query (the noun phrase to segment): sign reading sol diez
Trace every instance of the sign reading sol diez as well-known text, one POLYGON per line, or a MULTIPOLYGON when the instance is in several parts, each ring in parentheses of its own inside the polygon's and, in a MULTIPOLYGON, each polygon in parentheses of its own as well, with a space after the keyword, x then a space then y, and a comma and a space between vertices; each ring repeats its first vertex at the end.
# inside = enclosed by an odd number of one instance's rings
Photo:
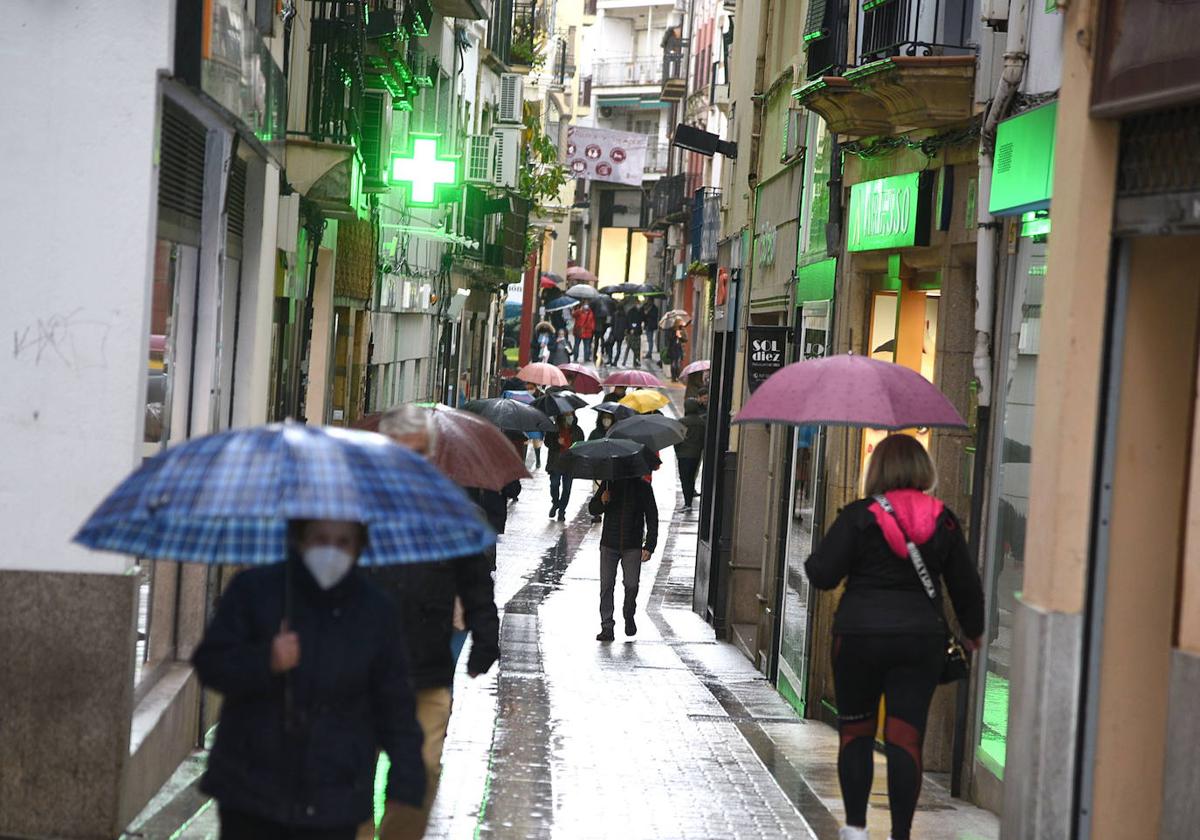
POLYGON ((928 245, 936 174, 932 170, 898 175, 852 185, 848 216, 847 251, 854 252, 928 245))

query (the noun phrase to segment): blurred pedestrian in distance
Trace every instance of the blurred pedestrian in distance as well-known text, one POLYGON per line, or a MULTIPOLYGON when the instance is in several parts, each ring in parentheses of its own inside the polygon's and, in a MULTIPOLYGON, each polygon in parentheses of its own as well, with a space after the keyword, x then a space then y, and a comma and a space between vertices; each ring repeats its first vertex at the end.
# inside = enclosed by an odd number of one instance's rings
POLYGON ((614 602, 617 568, 621 567, 624 592, 623 611, 625 636, 632 637, 637 633, 635 614, 642 565, 650 559, 656 547, 658 530, 658 512, 651 484, 642 477, 603 482, 589 502, 589 512, 594 516, 603 516, 600 544, 600 607, 601 631, 596 637, 598 641, 614 641, 614 602))
POLYGON ((685 439, 675 446, 682 491, 684 499, 683 511, 691 511, 696 494, 695 483, 705 446, 707 419, 705 409, 699 400, 694 398, 685 400, 685 414, 681 421, 687 430, 685 439))
POLYGON ((590 364, 599 364, 604 361, 604 345, 610 329, 610 313, 604 304, 597 302, 592 308, 595 323, 594 328, 592 354, 586 361, 590 364))
POLYGON ((546 434, 547 457, 546 468, 549 475, 552 501, 549 518, 557 518, 560 522, 565 521, 566 509, 570 498, 573 480, 572 476, 561 468, 562 453, 571 448, 574 444, 583 440, 583 433, 571 411, 558 416, 556 420, 556 430, 546 434))
POLYGON ((910 840, 911 825, 922 782, 922 748, 928 709, 947 658, 947 623, 942 613, 940 584, 944 582, 969 648, 978 647, 984 628, 984 601, 981 583, 956 515, 931 494, 936 484, 936 469, 922 445, 910 436, 894 434, 882 440, 871 455, 866 478, 866 498, 849 504, 841 511, 805 565, 810 581, 818 589, 831 590, 847 581, 833 624, 832 664, 840 734, 838 772, 847 819, 839 840, 868 840, 866 821, 881 695, 886 711, 884 734, 893 840, 910 840))
POLYGON ((456 407, 460 407, 470 400, 470 379, 469 374, 464 372, 460 375, 458 389, 456 407))
POLYGON ((571 360, 572 350, 570 342, 564 329, 559 329, 550 347, 548 362, 554 365, 568 364, 571 360))
POLYGON ((216 800, 223 840, 306 837, 351 840, 361 822, 372 818, 376 753, 387 752, 391 765, 387 780, 388 822, 394 825, 421 805, 426 789, 426 774, 421 755, 422 743, 394 605, 356 566, 369 535, 362 523, 333 520, 296 520, 289 523, 289 555, 283 563, 248 569, 237 574, 220 598, 215 615, 192 659, 202 685, 224 696, 216 738, 200 787, 216 800))
POLYGON ((630 304, 626 313, 625 334, 624 338, 625 348, 621 361, 622 366, 627 365, 629 356, 632 352, 634 367, 641 367, 642 348, 643 316, 641 308, 635 304, 630 304))
POLYGON ((683 364, 688 337, 686 327, 681 319, 677 319, 674 324, 669 341, 668 353, 671 373, 672 382, 678 382, 683 364))
POLYGON ((542 321, 535 326, 531 349, 533 361, 544 362, 548 361, 555 335, 555 328, 550 322, 542 321))
POLYGON ((578 307, 573 326, 575 341, 574 358, 577 362, 581 356, 585 363, 593 362, 592 351, 593 336, 596 328, 596 317, 589 303, 585 302, 578 307))
POLYGON ((607 393, 602 400, 602 402, 618 402, 626 396, 627 392, 627 386, 618 385, 613 387, 612 390, 607 393))
POLYGON ((626 301, 620 301, 616 305, 612 320, 611 351, 608 356, 608 364, 619 364, 620 356, 626 333, 628 320, 627 305, 626 301))
POLYGON ((646 347, 647 358, 653 359, 656 345, 655 337, 659 328, 660 311, 658 306, 653 298, 648 298, 642 308, 642 314, 645 332, 647 340, 646 347))
MULTIPOLYGON (((444 562, 373 568, 372 577, 396 601, 401 613, 395 631, 404 641, 409 658, 411 679, 416 695, 416 714, 424 734, 423 760, 428 781, 420 806, 412 809, 400 824, 383 826, 381 840, 415 840, 423 836, 436 793, 441 770, 441 756, 451 712, 451 695, 457 655, 466 637, 455 640, 455 611, 461 614, 461 630, 469 632, 471 643, 467 671, 472 678, 487 672, 499 657, 499 623, 492 577, 495 551, 463 557, 444 562)), ((438 444, 430 410, 404 403, 386 411, 379 422, 380 432, 417 453, 428 457, 438 444)))

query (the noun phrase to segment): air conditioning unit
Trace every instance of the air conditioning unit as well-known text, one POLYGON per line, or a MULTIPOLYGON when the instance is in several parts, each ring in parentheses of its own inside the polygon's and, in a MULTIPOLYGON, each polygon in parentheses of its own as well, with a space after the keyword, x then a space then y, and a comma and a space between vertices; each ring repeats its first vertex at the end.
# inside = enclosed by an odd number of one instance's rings
POLYGON ((793 160, 805 150, 807 139, 807 125, 808 117, 807 110, 802 108, 789 108, 783 115, 784 122, 783 127, 781 162, 793 160))
POLYGON ((497 122, 521 124, 522 120, 522 110, 524 98, 524 78, 521 74, 503 73, 500 80, 500 98, 498 111, 497 122))
POLYGON ((1007 31, 1007 27, 1009 12, 1010 0, 981 0, 980 18, 986 26, 1003 31, 1007 31))
POLYGON ((390 92, 370 90, 362 94, 361 138, 360 149, 363 161, 363 191, 369 193, 388 192, 392 126, 392 98, 390 92))
POLYGON ((467 151, 465 177, 466 183, 487 184, 493 183, 496 138, 492 135, 470 135, 467 139, 467 151))
POLYGON ((599 110, 601 117, 606 118, 612 118, 614 111, 613 107, 609 106, 601 106, 599 110))
POLYGON ((521 131, 519 127, 500 126, 493 129, 492 133, 493 145, 492 182, 494 186, 515 189, 519 186, 519 172, 521 152, 521 131))

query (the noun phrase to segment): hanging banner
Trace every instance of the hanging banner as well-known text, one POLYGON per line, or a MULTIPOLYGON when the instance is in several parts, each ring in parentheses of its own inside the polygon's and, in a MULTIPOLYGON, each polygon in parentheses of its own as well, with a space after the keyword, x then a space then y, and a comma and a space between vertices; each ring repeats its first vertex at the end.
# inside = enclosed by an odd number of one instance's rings
POLYGON ((752 393, 775 372, 786 365, 787 345, 791 335, 791 328, 786 326, 759 326, 751 325, 747 328, 747 389, 752 393))
POLYGON ((642 183, 648 139, 647 135, 603 129, 569 126, 566 153, 567 167, 572 178, 611 182, 640 187, 642 183))

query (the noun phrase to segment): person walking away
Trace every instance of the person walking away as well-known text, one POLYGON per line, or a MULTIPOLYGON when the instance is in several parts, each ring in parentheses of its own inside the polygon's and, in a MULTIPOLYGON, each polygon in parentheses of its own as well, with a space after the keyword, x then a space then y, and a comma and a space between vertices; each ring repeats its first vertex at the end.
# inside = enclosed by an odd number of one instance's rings
POLYGON ((687 330, 681 319, 677 319, 672 330, 669 351, 669 357, 672 382, 678 382, 682 369, 686 346, 688 342, 687 330))
POLYGON ((203 686, 223 695, 219 725, 200 789, 216 800, 222 840, 311 838, 315 840, 351 840, 361 822, 372 818, 376 754, 381 750, 389 756, 386 821, 390 826, 421 805, 426 791, 426 774, 421 756, 422 740, 402 644, 395 631, 397 616, 395 607, 356 565, 369 536, 362 523, 334 520, 295 520, 288 523, 288 555, 283 563, 250 568, 237 574, 219 600, 215 615, 191 660, 203 686))
MULTIPOLYGON (((608 432, 616 422, 615 416, 608 412, 599 412, 599 414, 596 425, 592 432, 588 435, 587 440, 590 441, 601 439, 607 436, 608 432)), ((592 514, 591 522, 595 524, 602 521, 602 516, 598 514, 592 514)), ((601 482, 595 481, 593 484, 593 495, 600 490, 601 482)))
POLYGON ((565 514, 571 493, 573 477, 562 469, 562 453, 571 448, 574 444, 583 440, 583 433, 576 421, 573 413, 568 412, 557 416, 555 432, 546 433, 546 442, 547 452, 546 469, 549 475, 552 501, 549 518, 556 518, 561 522, 565 521, 565 514))
POLYGON ((621 301, 617 305, 612 321, 612 349, 608 359, 609 364, 618 364, 626 336, 628 320, 628 314, 625 301, 621 301))
POLYGON ((686 399, 685 404, 685 414, 681 421, 686 428, 686 438, 675 446, 682 491, 684 499, 683 511, 691 511, 696 494, 695 483, 705 445, 707 418, 700 401, 696 399, 686 399))
POLYGON ((550 347, 548 358, 548 362, 553 365, 559 365, 569 363, 572 355, 570 343, 565 330, 559 329, 550 347))
POLYGON ((651 483, 642 477, 604 482, 589 502, 589 512, 594 516, 603 516, 600 544, 600 607, 601 629, 595 639, 602 642, 614 640, 614 597, 617 569, 620 565, 624 592, 623 611, 625 635, 632 638, 637 632, 635 613, 642 565, 650 559, 656 547, 658 531, 658 512, 651 483))
POLYGON ((603 350, 605 339, 610 327, 610 315, 605 305, 598 301, 591 307, 594 317, 593 344, 591 356, 586 359, 588 364, 599 364, 604 360, 603 350))
POLYGON ((626 317, 625 348, 621 365, 625 365, 631 350, 633 355, 634 367, 641 367, 641 344, 643 324, 642 319, 642 313, 640 307, 633 305, 629 310, 626 317))
POLYGON ((656 345, 655 338, 659 328, 660 310, 652 297, 646 301, 642 309, 644 328, 647 339, 646 353, 648 358, 653 359, 656 345))
POLYGON ((868 466, 865 486, 868 497, 845 506, 805 565, 811 585, 828 591, 847 581, 833 624, 832 663, 840 733, 838 771, 847 821, 839 836, 841 840, 867 840, 866 815, 872 781, 874 744, 881 695, 885 701, 884 734, 893 840, 908 840, 922 781, 922 747, 928 709, 947 655, 947 625, 941 609, 940 583, 945 585, 970 649, 978 647, 984 628, 984 601, 981 583, 956 515, 931 493, 936 483, 936 468, 920 443, 907 435, 891 435, 877 445, 868 466), (929 596, 923 578, 935 593, 929 596))
POLYGON ((574 320, 574 335, 575 339, 574 356, 575 361, 579 361, 581 357, 585 363, 590 363, 592 359, 592 346, 596 323, 595 315, 588 303, 584 302, 580 305, 574 320))
MULTIPOLYGON (((499 622, 492 577, 495 550, 436 563, 383 566, 371 570, 371 577, 395 601, 400 613, 394 632, 403 640, 408 659, 410 678, 416 697, 416 715, 424 735, 422 754, 427 783, 420 806, 404 811, 407 819, 382 826, 381 840, 418 840, 424 835, 437 790, 441 769, 441 757, 452 709, 451 696, 458 652, 454 648, 456 629, 465 629, 471 639, 467 669, 472 678, 487 672, 499 658, 499 622), (456 628, 455 615, 460 614, 462 628, 456 628)), ((387 410, 379 422, 381 434, 425 457, 432 453, 437 440, 429 411, 407 403, 387 410)), ((373 823, 360 828, 362 838, 374 836, 373 823)), ((456 647, 461 651, 465 636, 456 647)))

